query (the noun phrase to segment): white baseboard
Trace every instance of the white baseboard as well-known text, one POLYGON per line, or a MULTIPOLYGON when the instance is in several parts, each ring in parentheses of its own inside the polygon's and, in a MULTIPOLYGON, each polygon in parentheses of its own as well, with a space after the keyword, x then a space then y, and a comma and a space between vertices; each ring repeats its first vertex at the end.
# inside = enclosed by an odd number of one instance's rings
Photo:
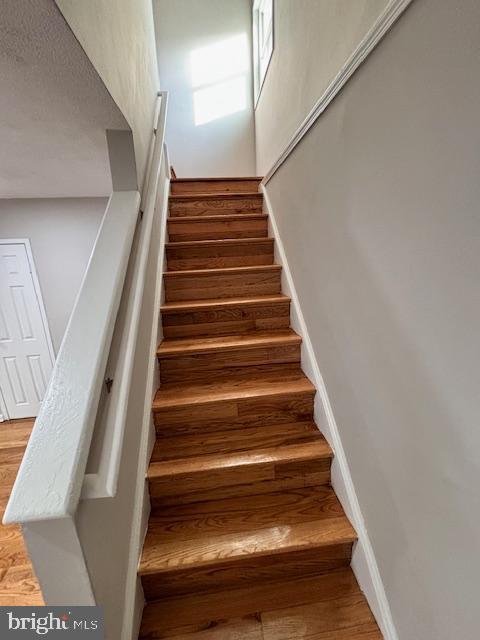
POLYGON ((165 257, 166 221, 168 210, 169 179, 167 177, 163 186, 159 186, 159 190, 164 188, 166 196, 162 204, 161 219, 160 246, 156 270, 157 276, 155 291, 151 329, 145 400, 136 481, 134 511, 132 521, 132 532, 130 543, 126 587, 124 613, 121 640, 136 640, 139 633, 143 609, 145 602, 142 586, 137 574, 139 562, 148 525, 150 510, 150 501, 146 479, 146 474, 155 440, 155 428, 153 422, 151 407, 154 394, 159 385, 158 365, 155 357, 158 344, 160 331, 158 315, 163 295, 163 269, 165 257))
POLYGON ((332 485, 347 515, 357 532, 358 540, 354 548, 352 560, 352 568, 386 640, 398 640, 389 605, 360 507, 339 432, 328 396, 324 381, 320 372, 296 290, 293 278, 266 187, 262 183, 261 188, 264 195, 264 205, 269 217, 270 235, 275 238, 275 258, 277 263, 282 265, 282 292, 291 297, 291 326, 302 338, 301 359, 303 371, 311 379, 317 390, 314 411, 315 421, 333 449, 335 455, 332 467, 332 485))

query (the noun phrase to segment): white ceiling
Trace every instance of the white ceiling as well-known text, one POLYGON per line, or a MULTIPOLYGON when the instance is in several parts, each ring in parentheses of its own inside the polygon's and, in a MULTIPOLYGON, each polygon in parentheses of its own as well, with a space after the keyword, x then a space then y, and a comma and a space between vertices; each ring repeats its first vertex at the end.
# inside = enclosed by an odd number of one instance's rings
POLYGON ((56 6, 53 0, 2 0, 0 14, 0 198, 25 197, 68 197, 109 195, 111 188, 105 133, 105 129, 128 129, 128 125, 56 6))

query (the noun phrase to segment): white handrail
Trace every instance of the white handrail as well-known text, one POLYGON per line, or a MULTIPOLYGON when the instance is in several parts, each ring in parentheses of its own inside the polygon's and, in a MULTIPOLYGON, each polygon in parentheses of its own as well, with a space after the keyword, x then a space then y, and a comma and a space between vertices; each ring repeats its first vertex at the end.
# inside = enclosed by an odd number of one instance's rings
POLYGON ((151 232, 153 223, 159 178, 164 150, 164 144, 168 99, 168 92, 158 92, 160 103, 157 113, 154 142, 149 162, 149 169, 142 201, 143 215, 142 224, 125 317, 124 325, 118 349, 119 353, 114 372, 107 371, 113 380, 113 387, 108 409, 104 418, 106 430, 97 472, 86 474, 81 495, 82 499, 92 498, 111 497, 116 496, 122 449, 127 417, 128 400, 133 371, 134 355, 137 341, 142 299, 144 291, 151 232))
POLYGON ((140 194, 136 191, 113 192, 109 202, 95 244, 54 368, 49 385, 18 473, 3 521, 7 524, 50 520, 71 516, 75 513, 80 496, 103 378, 127 267, 140 204, 140 194))

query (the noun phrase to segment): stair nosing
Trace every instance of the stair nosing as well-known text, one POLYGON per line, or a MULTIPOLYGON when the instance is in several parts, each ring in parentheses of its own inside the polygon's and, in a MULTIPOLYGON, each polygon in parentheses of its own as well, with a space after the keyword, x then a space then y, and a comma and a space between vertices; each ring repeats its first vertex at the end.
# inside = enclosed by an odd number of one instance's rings
MULTIPOLYGON (((273 380, 266 380, 264 382, 277 384, 277 388, 268 385, 263 392, 258 390, 258 382, 262 382, 262 379, 255 380, 256 384, 252 385, 251 389, 239 389, 234 386, 230 392, 224 391, 224 397, 212 397, 211 390, 205 389, 205 393, 185 398, 174 398, 158 400, 157 398, 158 394, 162 395, 162 389, 167 391, 176 390, 180 388, 178 383, 167 383, 161 386, 157 392, 152 404, 152 410, 154 413, 181 407, 196 406, 202 406, 219 402, 241 401, 245 399, 274 397, 284 395, 310 394, 315 395, 317 389, 304 374, 303 376, 289 381, 290 382, 302 382, 306 388, 288 389, 285 384, 285 381, 273 380), (283 383, 283 387, 277 383, 283 383)), ((189 385, 190 389, 197 385, 189 385)), ((234 380, 234 382, 239 382, 239 380, 234 380)))
POLYGON ((161 307, 161 312, 166 314, 171 313, 175 313, 188 312, 193 307, 200 309, 206 309, 215 310, 216 307, 221 308, 228 306, 259 306, 267 304, 280 304, 291 303, 291 297, 280 294, 266 294, 263 296, 258 296, 220 299, 219 298, 209 299, 194 299, 186 301, 177 301, 165 302, 161 307))
POLYGON ((176 202, 199 200, 231 199, 233 200, 247 198, 263 199, 263 194, 260 192, 247 192, 243 193, 239 192, 215 192, 211 193, 187 194, 169 194, 169 200, 176 202))
POLYGON ((173 477, 187 473, 191 475, 205 473, 210 473, 215 469, 221 470, 246 467, 250 468, 256 465, 275 464, 281 464, 283 460, 288 463, 319 459, 333 459, 333 451, 323 435, 319 433, 320 437, 310 442, 282 445, 255 450, 237 451, 222 454, 214 453, 201 455, 196 457, 180 458, 164 461, 151 462, 147 471, 147 478, 153 481, 158 478, 173 477), (195 469, 193 463, 196 461, 204 466, 206 462, 211 462, 207 469, 203 467, 195 469), (286 452, 290 452, 297 450, 302 452, 295 456, 285 459, 286 452), (187 471, 181 469, 182 463, 191 468, 187 471), (160 469, 174 469, 166 472, 159 473, 160 469))
POLYGON ((259 181, 263 180, 263 176, 234 176, 220 177, 216 176, 214 177, 197 177, 171 178, 170 181, 174 183, 177 182, 181 183, 184 182, 202 182, 206 181, 210 182, 229 181, 239 181, 237 182, 257 180, 259 181))
POLYGON ((175 278, 179 277, 204 276, 216 274, 219 275, 225 274, 244 273, 276 271, 282 271, 282 265, 276 264, 271 265, 254 265, 205 269, 191 270, 165 271, 162 276, 166 277, 175 278))
POLYGON ((172 242, 165 242, 166 249, 173 248, 191 247, 204 246, 220 246, 240 244, 258 244, 267 243, 273 245, 274 243, 274 238, 268 237, 254 237, 250 238, 225 238, 219 239, 195 240, 172 242))
POLYGON ((267 219, 268 213, 235 213, 233 214, 222 214, 198 216, 170 216, 166 219, 168 224, 173 222, 176 223, 207 222, 238 220, 267 219))
POLYGON ((268 346, 282 346, 286 344, 301 344, 302 338, 292 330, 283 330, 286 335, 275 334, 275 331, 263 332, 257 332, 262 334, 260 338, 255 341, 248 342, 249 337, 251 339, 255 337, 255 332, 244 334, 233 334, 231 338, 240 336, 245 339, 236 344, 216 345, 215 340, 224 340, 231 336, 216 336, 212 338, 207 338, 202 337, 194 338, 164 339, 157 349, 157 357, 164 359, 179 357, 189 355, 215 353, 226 353, 239 350, 251 350, 268 346), (173 343, 177 341, 198 341, 198 345, 172 351, 162 346, 164 342, 173 343), (205 341, 208 340, 207 344, 200 344, 205 341))

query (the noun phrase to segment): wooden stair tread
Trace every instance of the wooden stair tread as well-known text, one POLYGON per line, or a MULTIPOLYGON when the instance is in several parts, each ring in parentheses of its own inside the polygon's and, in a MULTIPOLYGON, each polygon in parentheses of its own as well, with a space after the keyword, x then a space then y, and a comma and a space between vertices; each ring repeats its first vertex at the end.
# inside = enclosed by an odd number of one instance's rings
POLYGON ((266 237, 260 237, 258 238, 235 238, 204 240, 193 240, 187 241, 167 242, 165 246, 168 249, 194 248, 201 247, 211 247, 238 246, 256 244, 266 244, 273 245, 275 239, 266 237))
POLYGON ((175 271, 170 271, 164 272, 164 278, 205 277, 216 275, 224 275, 256 273, 269 272, 280 272, 283 266, 274 264, 272 265, 261 265, 232 267, 227 267, 208 269, 183 270, 175 271))
POLYGON ((214 500, 184 505, 165 506, 152 514, 149 523, 149 536, 151 544, 155 544, 223 535, 273 527, 277 525, 284 526, 343 516, 344 512, 332 488, 327 485, 289 489, 258 495, 251 495, 214 500))
POLYGON ((207 353, 219 351, 229 351, 239 349, 249 349, 261 346, 266 346, 284 344, 297 344, 301 343, 301 337, 291 329, 286 330, 268 331, 257 331, 248 333, 220 336, 184 338, 164 339, 158 348, 157 355, 161 358, 165 358, 178 355, 207 353))
MULTIPOLYGON (((261 619, 262 612, 276 611, 289 607, 305 605, 327 603, 340 598, 355 602, 361 592, 352 570, 345 568, 321 575, 295 578, 266 583, 258 583, 234 589, 165 598, 159 601, 148 603, 145 609, 140 634, 140 640, 150 640, 175 636, 179 633, 200 631, 199 638, 203 636, 203 630, 214 629, 222 629, 222 624, 227 620, 254 616, 261 619)), ((349 628, 339 624, 345 632, 345 636, 332 636, 324 640, 353 640, 354 636, 349 634, 349 628)), ((381 639, 381 634, 364 638, 364 640, 381 639)), ((187 637, 196 640, 197 634, 182 636, 182 640, 187 637)), ((271 640, 260 634, 259 640, 271 640)), ((240 634, 229 639, 245 637, 240 634)))
POLYGON ((256 180, 260 181, 264 178, 260 176, 229 176, 221 177, 215 176, 217 177, 197 177, 171 178, 170 182, 177 183, 200 182, 211 182, 234 181, 242 182, 245 181, 252 181, 256 180))
POLYGON ((266 555, 270 556, 304 550, 353 543, 356 539, 355 532, 345 515, 334 518, 290 525, 278 524, 272 527, 245 532, 215 536, 209 536, 204 539, 199 539, 159 544, 147 533, 139 571, 141 576, 195 567, 203 567, 243 558, 247 556, 253 558, 266 555))
POLYGON ((291 298, 282 294, 266 294, 259 296, 245 296, 220 299, 216 298, 212 299, 188 300, 165 302, 161 307, 162 313, 175 313, 180 311, 201 310, 215 310, 242 305, 246 306, 270 304, 291 302, 291 298))
POLYGON ((320 433, 314 422, 310 421, 277 424, 220 431, 167 435, 163 434, 161 428, 157 433, 157 437, 152 455, 151 461, 161 461, 198 455, 198 451, 202 451, 204 455, 214 453, 220 455, 226 452, 243 451, 256 448, 268 448, 276 446, 292 444, 314 440, 318 438, 320 433))
POLYGON ((232 200, 247 199, 262 200, 264 195, 258 192, 248 193, 244 193, 225 191, 227 192, 192 193, 186 194, 173 194, 169 196, 170 202, 189 202, 197 200, 205 201, 219 199, 227 199, 232 200))
POLYGON ((252 468, 256 465, 275 464, 290 464, 309 460, 328 459, 333 458, 333 452, 324 437, 320 435, 319 439, 309 442, 251 451, 237 451, 220 455, 216 454, 210 454, 159 462, 154 462, 149 465, 147 475, 150 480, 168 478, 174 480, 176 476, 191 475, 205 471, 211 472, 224 469, 237 467, 245 467, 252 468))
POLYGON ((253 378, 236 377, 231 376, 226 380, 221 380, 217 382, 192 383, 185 387, 180 384, 168 383, 164 385, 157 391, 153 403, 153 411, 177 407, 181 405, 196 404, 200 405, 206 403, 229 400, 236 400, 240 398, 252 398, 282 394, 301 393, 315 393, 315 388, 308 378, 300 371, 287 379, 253 378))
POLYGON ((230 212, 228 215, 219 211, 212 215, 208 212, 199 216, 186 215, 182 216, 170 216, 167 220, 169 241, 173 243, 184 241, 247 238, 268 238, 268 215, 263 213, 242 213, 230 212))
POLYGON ((188 224, 195 223, 202 224, 212 222, 234 221, 239 220, 250 221, 258 219, 263 220, 268 218, 268 214, 264 213, 253 213, 247 214, 239 213, 227 214, 215 214, 200 216, 202 217, 196 216, 168 217, 166 222, 177 224, 188 224))

